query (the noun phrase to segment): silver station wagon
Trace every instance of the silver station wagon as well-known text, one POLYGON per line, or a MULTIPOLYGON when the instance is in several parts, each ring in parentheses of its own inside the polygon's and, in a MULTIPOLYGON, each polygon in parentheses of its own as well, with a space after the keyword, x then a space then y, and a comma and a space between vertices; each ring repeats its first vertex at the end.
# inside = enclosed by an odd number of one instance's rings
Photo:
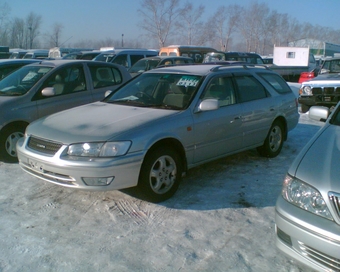
POLYGON ((105 100, 78 107, 45 117, 29 125, 23 138, 18 141, 17 149, 20 166, 27 172, 41 179, 60 185, 75 188, 93 190, 108 190, 135 187, 141 198, 153 202, 164 201, 174 194, 184 173, 189 169, 212 160, 244 150, 255 148, 264 156, 274 157, 279 154, 289 131, 297 125, 299 117, 297 99, 285 81, 276 73, 263 67, 236 65, 225 66, 217 65, 192 65, 150 70, 140 75, 109 95, 105 100))

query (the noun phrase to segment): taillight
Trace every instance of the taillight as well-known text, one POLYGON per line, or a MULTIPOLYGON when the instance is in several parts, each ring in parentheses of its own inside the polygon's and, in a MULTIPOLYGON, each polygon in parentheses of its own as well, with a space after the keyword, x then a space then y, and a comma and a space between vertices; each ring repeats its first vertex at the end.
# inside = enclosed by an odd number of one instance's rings
POLYGON ((315 75, 313 71, 311 72, 302 72, 300 75, 299 81, 297 82, 301 83, 305 81, 307 81, 315 77, 315 75))

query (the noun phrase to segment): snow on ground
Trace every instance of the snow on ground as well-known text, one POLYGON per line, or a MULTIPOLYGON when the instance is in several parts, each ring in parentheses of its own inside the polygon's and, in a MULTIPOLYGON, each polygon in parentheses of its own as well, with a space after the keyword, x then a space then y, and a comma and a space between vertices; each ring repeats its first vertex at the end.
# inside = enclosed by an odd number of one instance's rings
POLYGON ((260 157, 255 150, 240 153, 205 165, 192 170, 183 181, 174 197, 164 203, 154 204, 139 200, 126 191, 92 192, 73 190, 41 181, 23 172, 17 164, 0 163, 0 213, 0 271, 121 271, 306 271, 294 261, 283 255, 275 246, 275 235, 274 206, 286 171, 297 153, 320 127, 322 123, 310 121, 307 114, 301 114, 300 121, 297 127, 289 133, 289 138, 278 157, 271 159, 260 157))

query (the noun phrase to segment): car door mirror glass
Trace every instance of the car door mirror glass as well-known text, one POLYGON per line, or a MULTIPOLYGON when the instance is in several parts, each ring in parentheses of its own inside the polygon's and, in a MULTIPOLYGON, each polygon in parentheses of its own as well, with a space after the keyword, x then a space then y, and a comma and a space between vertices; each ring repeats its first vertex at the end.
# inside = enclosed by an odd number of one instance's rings
POLYGON ((47 87, 42 90, 42 95, 46 97, 52 96, 56 95, 55 89, 52 87, 47 87))
POLYGON ((205 99, 207 100, 203 100, 200 104, 198 108, 199 110, 200 111, 204 111, 217 110, 219 107, 219 103, 217 99, 205 99))

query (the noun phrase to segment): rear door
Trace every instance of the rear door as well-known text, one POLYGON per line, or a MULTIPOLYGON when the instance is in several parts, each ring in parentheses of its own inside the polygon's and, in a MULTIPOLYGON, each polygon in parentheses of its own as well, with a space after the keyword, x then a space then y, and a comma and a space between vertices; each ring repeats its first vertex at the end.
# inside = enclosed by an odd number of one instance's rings
POLYGON ((234 73, 234 79, 237 90, 237 99, 242 107, 242 126, 243 144, 243 148, 249 148, 249 147, 261 145, 265 139, 277 112, 277 107, 275 98, 273 98, 263 85, 252 75, 248 73, 241 73, 234 73))

